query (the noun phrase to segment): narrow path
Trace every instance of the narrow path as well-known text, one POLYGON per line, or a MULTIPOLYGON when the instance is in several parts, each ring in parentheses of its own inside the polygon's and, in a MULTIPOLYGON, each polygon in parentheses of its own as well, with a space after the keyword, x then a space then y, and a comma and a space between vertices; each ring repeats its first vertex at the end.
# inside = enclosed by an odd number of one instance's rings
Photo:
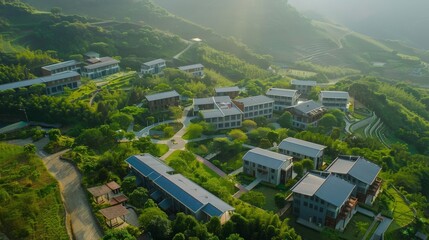
POLYGON ((174 56, 173 59, 179 59, 181 55, 185 53, 195 42, 191 42, 193 41, 189 42, 187 47, 183 50, 174 56))
POLYGON ((216 173, 221 177, 227 177, 228 175, 220 169, 210 162, 202 157, 198 155, 194 154, 196 157, 197 161, 201 162, 202 163, 208 167, 216 173))

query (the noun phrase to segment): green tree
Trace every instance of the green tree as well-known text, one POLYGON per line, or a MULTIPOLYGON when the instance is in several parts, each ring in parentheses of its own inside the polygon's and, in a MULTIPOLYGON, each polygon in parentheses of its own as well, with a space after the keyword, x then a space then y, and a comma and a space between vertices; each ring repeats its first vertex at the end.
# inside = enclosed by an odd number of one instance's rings
POLYGON ((290 112, 286 111, 279 117, 278 122, 282 128, 292 128, 292 114, 290 112))
POLYGON ((254 121, 257 125, 257 126, 264 127, 268 124, 267 118, 263 116, 259 116, 261 117, 257 117, 253 119, 254 121))
POLYGON ((36 153, 36 146, 33 144, 28 144, 24 145, 24 153, 28 155, 32 155, 36 153))
POLYGON ((158 215, 154 215, 156 216, 151 216, 151 220, 149 222, 144 228, 147 232, 150 232, 152 237, 155 239, 161 239, 159 240, 169 239, 169 236, 171 232, 171 224, 167 217, 162 217, 158 215))
POLYGON ((355 227, 356 227, 354 236, 355 235, 357 238, 360 235, 362 235, 367 231, 369 224, 368 222, 357 221, 356 223, 355 221, 355 227))
POLYGON ((235 129, 231 130, 228 134, 228 136, 234 140, 235 141, 241 142, 243 143, 247 141, 247 135, 242 131, 238 129, 235 129))
POLYGON ((198 124, 193 124, 193 123, 189 125, 186 135, 188 135, 189 140, 190 139, 193 139, 201 137, 203 131, 203 127, 202 126, 198 124))
POLYGON ((255 121, 248 119, 246 121, 245 119, 242 123, 242 127, 247 131, 257 128, 257 125, 255 121))
POLYGON ((294 162, 293 166, 293 170, 298 176, 302 176, 304 171, 304 168, 301 162, 299 160, 298 162, 294 162))
POLYGON ((156 217, 161 217, 159 218, 167 219, 168 217, 165 212, 164 212, 160 209, 157 207, 153 207, 149 208, 145 208, 142 212, 139 217, 139 222, 142 227, 146 230, 150 223, 150 221, 156 217))
POLYGON ((113 123, 117 123, 122 129, 127 129, 129 126, 134 120, 133 116, 130 115, 125 113, 124 113, 119 112, 114 114, 110 117, 110 121, 113 123))
POLYGON ((279 207, 279 209, 284 207, 286 203, 285 195, 282 193, 276 193, 274 197, 275 203, 277 207, 278 209, 279 207))
POLYGON ((168 126, 163 129, 164 136, 168 138, 173 136, 174 134, 174 128, 170 126, 168 126))
POLYGON ((143 138, 139 138, 137 141, 133 141, 133 146, 143 153, 149 153, 154 156, 158 156, 159 154, 159 150, 156 145, 157 144, 152 143, 150 137, 141 137, 143 138))
POLYGON ((212 217, 209 222, 206 223, 207 231, 217 236, 221 236, 220 235, 222 231, 222 227, 220 219, 217 217, 212 217))
POLYGON ((49 139, 52 141, 57 141, 58 139, 61 135, 61 131, 59 129, 55 128, 54 129, 50 129, 48 132, 49 139))
POLYGON ((300 161, 303 167, 306 171, 309 171, 314 169, 314 161, 310 159, 306 158, 307 159, 304 159, 300 161))
POLYGON ((276 132, 274 131, 272 131, 267 134, 267 139, 272 143, 276 142, 276 144, 279 140, 279 134, 276 132))
POLYGON ((173 240, 186 240, 186 238, 184 234, 182 233, 177 233, 173 238, 173 240))
POLYGON ((334 127, 338 126, 339 123, 338 123, 337 119, 333 114, 327 113, 320 119, 318 123, 318 127, 322 128, 326 131, 329 131, 334 127))
POLYGON ((257 207, 261 207, 265 205, 265 196, 260 192, 254 191, 250 191, 248 192, 243 194, 240 199, 253 205, 257 207))
POLYGON ((147 189, 146 189, 142 187, 139 187, 136 189, 128 195, 129 201, 130 204, 138 208, 143 208, 145 204, 149 197, 147 189))
POLYGON ((126 240, 136 240, 136 238, 132 235, 125 229, 111 229, 107 231, 103 238, 103 240, 119 240, 117 239, 126 240))
POLYGON ((125 178, 124 179, 121 185, 121 187, 122 191, 127 195, 133 192, 137 187, 136 181, 136 177, 134 176, 130 176, 125 178))
POLYGON ((243 238, 238 234, 235 233, 230 235, 225 239, 228 240, 244 240, 244 238, 243 238))
POLYGON ((262 138, 260 141, 259 146, 260 148, 264 148, 265 149, 269 148, 273 146, 271 142, 266 138, 262 138))
POLYGON ((183 113, 181 108, 178 106, 171 106, 170 105, 169 110, 173 119, 176 120, 177 120, 181 118, 183 113))

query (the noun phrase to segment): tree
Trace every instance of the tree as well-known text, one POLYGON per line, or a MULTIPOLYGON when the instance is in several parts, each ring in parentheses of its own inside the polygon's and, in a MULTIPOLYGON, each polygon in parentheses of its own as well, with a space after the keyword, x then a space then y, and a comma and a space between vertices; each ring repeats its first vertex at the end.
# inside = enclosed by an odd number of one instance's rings
POLYGON ((242 127, 247 131, 257 128, 257 125, 255 121, 248 119, 246 121, 245 119, 242 123, 242 127))
POLYGON ((304 159, 300 161, 303 167, 306 171, 309 171, 314 169, 314 161, 310 159, 306 158, 307 159, 304 159))
POLYGON ((193 124, 193 123, 189 125, 186 135, 188 135, 189 140, 190 139, 193 139, 201 137, 203 131, 203 127, 202 126, 198 124, 193 124))
POLYGON ((238 129, 235 129, 231 130, 228 134, 228 136, 234 140, 235 141, 237 141, 243 143, 247 141, 247 135, 242 131, 238 129))
POLYGON ((292 126, 292 114, 290 112, 286 111, 279 117, 278 122, 282 128, 291 128, 292 126))
POLYGON ((282 193, 276 193, 274 197, 275 203, 278 209, 283 208, 286 203, 285 195, 282 193))
POLYGON ((145 210, 147 208, 157 207, 157 205, 152 199, 148 199, 144 205, 145 210))
POLYGON ((249 191, 249 192, 243 194, 241 198, 240 199, 253 205, 257 207, 261 207, 265 205, 265 196, 260 192, 253 191, 249 191))
POLYGON ((304 168, 301 162, 300 161, 298 162, 294 162, 293 167, 294 172, 299 176, 302 176, 304 169, 304 168))
POLYGON ((130 115, 125 113, 117 112, 110 117, 110 121, 113 123, 117 123, 122 129, 127 129, 129 126, 134 120, 133 116, 130 115))
POLYGON ((58 139, 61 135, 61 131, 59 129, 55 128, 48 131, 49 140, 50 139, 52 141, 57 141, 58 139))
POLYGON ((167 217, 163 217, 156 215, 157 216, 152 216, 150 221, 149 222, 144 228, 146 231, 150 232, 153 239, 158 239, 162 240, 164 239, 168 239, 171 232, 171 224, 167 217))
POLYGON ((54 7, 52 8, 51 8, 50 12, 54 15, 56 16, 61 14, 62 10, 62 9, 58 7, 54 7))
POLYGON ((130 176, 125 178, 124 179, 121 185, 122 191, 127 195, 133 192, 137 187, 136 181, 136 177, 134 176, 130 176))
POLYGON ((143 208, 145 204, 149 197, 147 189, 146 189, 142 187, 139 187, 136 189, 128 195, 129 201, 130 204, 138 208, 143 208))
POLYGON ((150 221, 156 217, 167 219, 168 217, 165 212, 164 212, 160 209, 157 207, 153 207, 149 208, 145 208, 142 212, 139 217, 139 222, 142 227, 146 230, 150 223, 150 221))
POLYGON ((24 153, 28 155, 32 155, 36 153, 36 146, 33 144, 28 144, 24 145, 24 153))
POLYGON ((228 240, 244 240, 244 238, 243 238, 238 234, 235 233, 230 235, 225 239, 228 240))
POLYGON ((329 131, 334 127, 338 126, 338 122, 336 117, 333 114, 327 113, 320 119, 318 123, 318 127, 320 127, 324 129, 325 131, 329 131))
POLYGON ((169 110, 173 119, 176 120, 180 119, 182 116, 182 109, 178 106, 171 106, 170 105, 169 110))
POLYGON ((259 147, 262 148, 266 149, 272 147, 272 143, 266 138, 263 138, 260 140, 259 147))
POLYGON ((266 117, 262 116, 261 116, 254 118, 254 122, 258 125, 257 126, 263 127, 266 126, 268 122, 266 117))
POLYGON ((170 126, 168 126, 163 129, 164 137, 167 137, 168 138, 173 136, 174 134, 174 128, 170 126))
POLYGON ((125 229, 111 229, 109 230, 108 230, 103 238, 103 240, 115 240, 119 239, 124 240, 136 240, 136 238, 132 235, 125 229))
POLYGON ((133 141, 133 146, 143 153, 149 153, 152 155, 156 156, 159 154, 159 150, 156 145, 157 144, 152 143, 150 137, 141 137, 143 138, 139 138, 137 141, 133 141))
POLYGON ((267 138, 271 143, 278 142, 279 140, 279 134, 277 132, 273 131, 272 131, 267 134, 267 138))
POLYGON ((217 236, 220 236, 222 229, 222 227, 220 219, 217 217, 212 217, 209 222, 206 223, 207 231, 217 236))
POLYGON ((186 238, 184 234, 182 233, 177 233, 173 238, 173 240, 186 240, 186 238))

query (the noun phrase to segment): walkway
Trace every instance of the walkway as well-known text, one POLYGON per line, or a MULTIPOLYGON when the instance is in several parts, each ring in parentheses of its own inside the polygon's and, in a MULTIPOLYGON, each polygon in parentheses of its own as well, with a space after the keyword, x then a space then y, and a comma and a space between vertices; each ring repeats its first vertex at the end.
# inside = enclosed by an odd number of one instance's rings
POLYGON ((238 174, 242 172, 243 172, 243 167, 241 167, 237 169, 229 174, 228 173, 229 176, 233 176, 238 174))
POLYGON ((375 217, 375 214, 373 212, 358 206, 357 207, 357 212, 358 212, 366 216, 373 218, 375 217))
POLYGON ((263 179, 257 178, 255 180, 245 187, 246 189, 246 190, 250 191, 251 190, 259 184, 262 180, 263 179))
POLYGON ((183 50, 174 56, 173 59, 179 59, 181 55, 185 53, 195 42, 191 41, 189 43, 188 41, 188 46, 183 50))
POLYGON ((382 217, 383 219, 381 223, 379 225, 374 233, 371 238, 371 240, 377 240, 381 238, 387 230, 392 222, 394 220, 386 217, 382 217))
POLYGON ((194 154, 196 156, 196 160, 202 163, 208 167, 221 177, 227 177, 228 175, 220 169, 210 162, 202 157, 198 155, 194 154))

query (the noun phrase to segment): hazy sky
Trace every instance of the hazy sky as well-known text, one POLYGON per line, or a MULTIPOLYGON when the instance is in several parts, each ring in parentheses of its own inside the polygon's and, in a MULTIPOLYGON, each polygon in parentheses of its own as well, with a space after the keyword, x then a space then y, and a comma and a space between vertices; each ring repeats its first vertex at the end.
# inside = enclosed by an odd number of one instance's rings
POLYGON ((356 31, 368 34, 378 38, 395 39, 406 41, 420 47, 429 48, 429 0, 289 0, 290 4, 302 11, 308 11, 315 12, 329 19, 344 25, 356 31))

